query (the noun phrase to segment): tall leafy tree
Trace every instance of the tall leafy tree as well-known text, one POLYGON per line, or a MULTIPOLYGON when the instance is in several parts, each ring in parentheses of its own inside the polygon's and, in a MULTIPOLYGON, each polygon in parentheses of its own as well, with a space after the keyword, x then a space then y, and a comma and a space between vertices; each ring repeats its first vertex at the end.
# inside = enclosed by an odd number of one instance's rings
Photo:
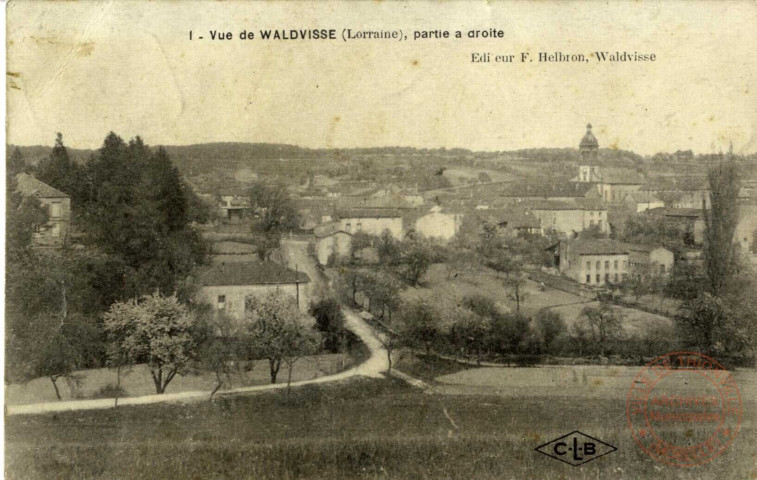
POLYGON ((735 271, 734 234, 738 221, 738 205, 737 201, 740 188, 740 181, 736 165, 731 155, 726 163, 722 162, 708 173, 708 179, 710 190, 710 209, 702 208, 705 221, 705 239, 703 247, 703 257, 710 290, 713 295, 720 296, 735 271))

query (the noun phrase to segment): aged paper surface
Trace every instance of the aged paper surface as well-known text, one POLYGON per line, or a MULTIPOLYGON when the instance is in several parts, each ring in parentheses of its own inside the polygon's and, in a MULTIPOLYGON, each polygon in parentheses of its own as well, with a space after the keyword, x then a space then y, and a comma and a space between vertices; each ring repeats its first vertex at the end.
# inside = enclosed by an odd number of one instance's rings
POLYGON ((757 194, 757 5, 754 1, 689 2, 422 2, 11 1, 7 5, 6 129, 5 473, 8 478, 672 478, 755 478, 757 194))

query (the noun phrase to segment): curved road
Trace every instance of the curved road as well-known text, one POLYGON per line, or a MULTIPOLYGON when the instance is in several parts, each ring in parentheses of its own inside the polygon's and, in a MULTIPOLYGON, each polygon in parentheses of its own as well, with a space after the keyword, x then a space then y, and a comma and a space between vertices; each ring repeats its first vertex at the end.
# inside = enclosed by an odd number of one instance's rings
MULTIPOLYGON (((370 351, 370 357, 364 362, 348 370, 333 375, 291 383, 291 386, 324 383, 348 379, 357 376, 376 378, 383 378, 383 372, 388 371, 388 361, 386 351, 374 334, 373 329, 351 309, 343 308, 347 327, 358 336, 370 351)), ((33 414, 41 414, 55 412, 114 408, 114 399, 97 399, 95 400, 85 400, 41 403, 22 405, 12 405, 6 406, 6 415, 33 414)), ((192 391, 169 394, 119 398, 118 405, 139 405, 166 402, 186 402, 204 400, 208 400, 210 392, 206 391, 192 391)), ((282 389, 286 387, 286 383, 278 383, 217 391, 216 396, 282 389)))

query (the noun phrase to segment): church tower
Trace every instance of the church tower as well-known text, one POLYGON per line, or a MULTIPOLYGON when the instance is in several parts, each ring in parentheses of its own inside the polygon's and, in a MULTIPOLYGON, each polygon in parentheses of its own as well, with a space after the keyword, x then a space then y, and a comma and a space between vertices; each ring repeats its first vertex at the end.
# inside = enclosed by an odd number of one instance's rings
POLYGON ((579 153, 580 157, 579 164, 579 181, 584 182, 594 182, 598 181, 598 169, 597 165, 598 159, 598 142, 592 132, 592 125, 588 123, 586 132, 581 140, 579 146, 579 153))

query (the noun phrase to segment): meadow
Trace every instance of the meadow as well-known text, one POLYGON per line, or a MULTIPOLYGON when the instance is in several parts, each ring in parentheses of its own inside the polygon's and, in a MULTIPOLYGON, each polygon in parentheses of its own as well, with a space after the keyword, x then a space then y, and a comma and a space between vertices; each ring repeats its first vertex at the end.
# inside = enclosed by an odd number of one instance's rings
POLYGON ((331 385, 313 385, 295 389, 288 397, 284 392, 269 392, 249 396, 219 397, 212 402, 155 405, 38 416, 13 416, 6 419, 6 479, 72 478, 113 479, 233 478, 238 479, 386 479, 655 479, 754 479, 756 430, 747 412, 754 412, 755 400, 744 400, 745 421, 737 440, 722 456, 706 466, 686 470, 656 463, 636 446, 626 426, 624 400, 538 395, 507 396, 485 393, 454 395, 424 393, 394 379, 354 379, 331 385), (534 451, 538 445, 577 429, 618 447, 618 451, 575 468, 534 451))

